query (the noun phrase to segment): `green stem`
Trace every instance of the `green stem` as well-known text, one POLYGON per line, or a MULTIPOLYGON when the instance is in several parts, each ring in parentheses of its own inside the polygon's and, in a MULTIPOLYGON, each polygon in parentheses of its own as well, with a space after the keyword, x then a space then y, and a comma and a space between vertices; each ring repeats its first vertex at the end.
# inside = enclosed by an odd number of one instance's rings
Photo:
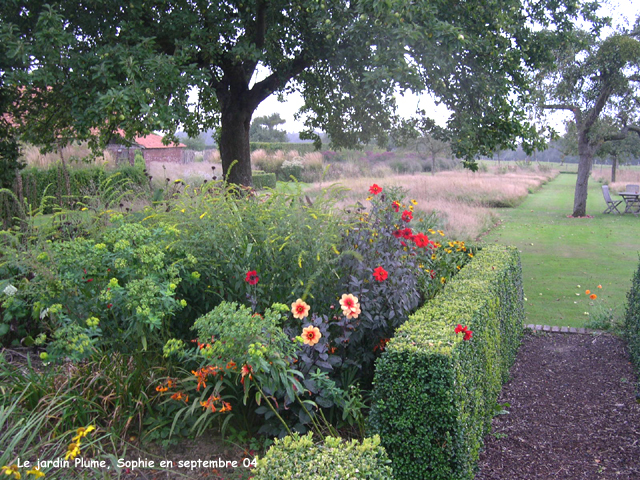
POLYGON ((293 434, 292 433, 287 424, 284 420, 278 413, 262 390, 257 384, 256 387, 267 404, 272 411, 281 422, 283 424, 289 435, 293 434))

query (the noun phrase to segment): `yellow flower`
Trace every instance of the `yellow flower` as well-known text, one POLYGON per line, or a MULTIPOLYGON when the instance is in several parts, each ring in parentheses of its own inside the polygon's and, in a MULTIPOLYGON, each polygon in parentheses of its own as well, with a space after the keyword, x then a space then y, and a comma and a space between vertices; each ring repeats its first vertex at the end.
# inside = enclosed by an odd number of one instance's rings
POLYGON ((80 453, 79 443, 74 442, 69 444, 67 453, 65 455, 65 460, 74 460, 80 453))
POLYGON ((414 199, 412 199, 411 202, 413 205, 417 205, 418 202, 414 199))
POLYGON ((441 280, 440 280, 443 285, 446 283, 446 279, 445 277, 441 277, 441 280))
POLYGON ((75 442, 79 443, 81 439, 87 436, 87 434, 96 429, 95 428, 94 426, 89 426, 87 427, 82 427, 78 428, 76 432, 78 434, 72 439, 74 443, 75 442))
POLYGON ((18 469, 17 465, 13 464, 15 465, 1 467, 2 472, 6 475, 10 476, 13 475, 15 479, 20 479, 21 475, 18 469))
POLYGON ((203 219, 204 217, 208 212, 205 212, 198 218, 203 219))
POLYGON ((437 230, 437 233, 441 235, 442 236, 444 236, 444 232, 441 230, 437 230))
POLYGON ((45 475, 44 473, 40 471, 39 467, 36 466, 32 469, 27 471, 26 473, 29 475, 29 474, 33 475, 37 478, 44 477, 45 475))

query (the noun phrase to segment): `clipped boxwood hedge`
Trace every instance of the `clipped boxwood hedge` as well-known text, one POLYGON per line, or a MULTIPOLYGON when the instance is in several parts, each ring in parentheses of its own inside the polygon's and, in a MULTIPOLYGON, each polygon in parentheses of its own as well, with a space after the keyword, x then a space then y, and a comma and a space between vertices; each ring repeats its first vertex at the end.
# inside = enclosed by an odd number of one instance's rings
POLYGON ((479 250, 472 262, 465 266, 435 298, 420 309, 398 330, 377 363, 372 408, 369 420, 372 433, 378 434, 391 458, 395 476, 397 480, 432 479, 452 480, 473 478, 475 466, 497 404, 497 397, 515 358, 523 330, 524 309, 520 258, 516 248, 492 245, 479 250), (454 329, 459 323, 473 331, 472 339, 464 342, 462 334, 455 335, 454 329))
POLYGON ((254 188, 257 190, 268 188, 275 189, 277 181, 275 173, 268 173, 261 171, 253 171, 252 176, 254 188))
POLYGON ((376 436, 372 438, 365 438, 362 443, 355 440, 347 442, 339 438, 331 437, 326 437, 322 444, 314 444, 311 432, 302 437, 296 433, 276 441, 263 457, 258 460, 256 468, 252 472, 253 480, 291 480, 295 479, 314 480, 393 480, 392 471, 388 457, 384 449, 380 444, 380 438, 376 436))
POLYGON ((625 334, 631 359, 640 372, 640 264, 633 277, 631 289, 627 294, 627 307, 625 317, 625 334))

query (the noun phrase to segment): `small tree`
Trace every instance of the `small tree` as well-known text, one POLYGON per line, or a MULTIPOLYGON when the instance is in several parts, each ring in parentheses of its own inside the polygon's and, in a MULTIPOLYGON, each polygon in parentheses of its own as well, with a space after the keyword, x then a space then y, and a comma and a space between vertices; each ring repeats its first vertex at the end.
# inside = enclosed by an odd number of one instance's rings
POLYGON ((639 110, 640 100, 640 42, 636 39, 637 33, 617 33, 603 40, 599 40, 584 32, 575 36, 572 42, 560 44, 555 51, 556 69, 542 71, 540 76, 546 100, 542 103, 542 109, 567 110, 573 114, 576 131, 579 160, 572 216, 577 217, 585 216, 589 179, 594 157, 604 143, 626 138, 630 131, 640 134, 639 110), (613 130, 604 129, 598 121, 605 112, 616 120, 613 130))
POLYGON ((435 175, 436 167, 436 157, 441 154, 445 155, 451 153, 451 150, 449 142, 440 140, 430 133, 426 133, 425 135, 417 139, 416 144, 416 149, 422 154, 430 157, 431 161, 431 171, 432 175, 435 175))

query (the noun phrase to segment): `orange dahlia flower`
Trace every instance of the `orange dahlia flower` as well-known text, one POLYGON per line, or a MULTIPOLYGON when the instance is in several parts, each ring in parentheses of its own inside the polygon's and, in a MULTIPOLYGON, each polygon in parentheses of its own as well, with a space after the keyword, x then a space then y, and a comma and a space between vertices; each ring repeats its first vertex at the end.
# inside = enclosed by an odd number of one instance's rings
POLYGON ((309 305, 305 303, 302 299, 297 299, 291 306, 291 311, 294 318, 299 319, 303 319, 307 317, 309 313, 310 307, 309 305))
POLYGON ((312 346, 318 343, 321 337, 320 330, 316 327, 309 325, 303 329, 302 333, 302 337, 305 344, 312 346))

